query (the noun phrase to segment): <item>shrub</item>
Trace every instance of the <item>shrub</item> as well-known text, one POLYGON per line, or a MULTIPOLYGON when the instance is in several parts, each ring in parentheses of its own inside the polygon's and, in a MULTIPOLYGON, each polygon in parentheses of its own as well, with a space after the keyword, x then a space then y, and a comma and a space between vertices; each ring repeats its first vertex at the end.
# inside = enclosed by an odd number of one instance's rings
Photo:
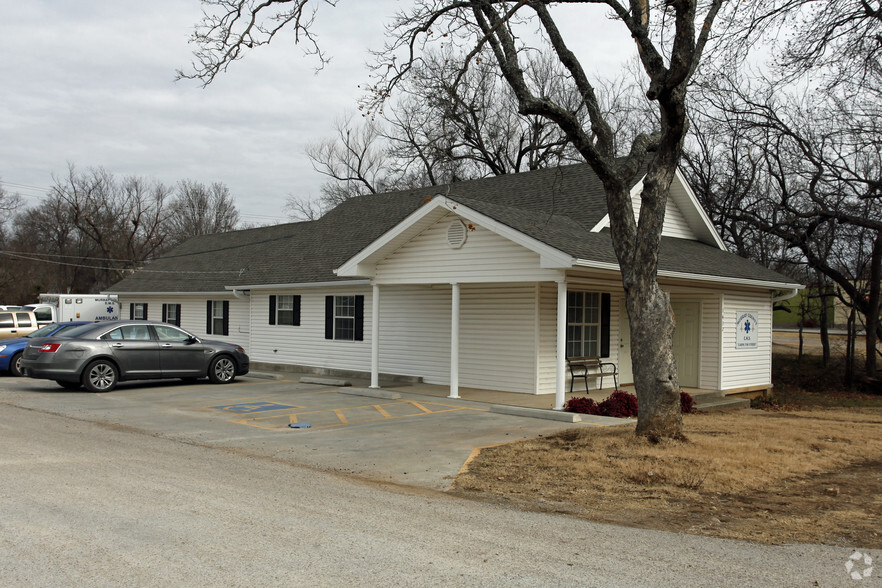
POLYGON ((620 418, 633 417, 637 416, 638 408, 637 396, 621 390, 615 390, 609 397, 598 404, 601 415, 620 418))
POLYGON ((680 397, 681 413, 686 414, 691 413, 695 411, 695 402, 691 395, 681 390, 680 393, 680 397))
MULTIPOLYGON (((636 417, 638 413, 638 401, 635 395, 621 390, 617 390, 599 404, 587 397, 572 398, 565 403, 564 409, 569 412, 593 415, 607 416, 621 418, 636 417)), ((687 393, 681 390, 680 395, 681 412, 685 414, 694 412, 695 400, 687 393)))
POLYGON ((569 400, 565 403, 564 407, 566 411, 583 414, 596 415, 600 414, 597 403, 593 399, 586 397, 577 397, 569 400))

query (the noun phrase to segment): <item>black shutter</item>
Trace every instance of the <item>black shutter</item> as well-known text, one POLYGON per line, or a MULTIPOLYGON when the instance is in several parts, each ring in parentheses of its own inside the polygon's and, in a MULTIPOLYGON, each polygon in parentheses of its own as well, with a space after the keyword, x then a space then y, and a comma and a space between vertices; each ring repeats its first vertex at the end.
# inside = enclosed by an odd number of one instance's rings
POLYGON ((334 329, 334 296, 326 296, 325 307, 325 339, 333 339, 334 329))
POLYGON ((276 295, 269 295, 269 325, 276 325, 276 295))
POLYGON ((167 319, 167 304, 163 303, 162 306, 161 317, 161 321, 166 323, 167 319))
POLYGON ((229 301, 224 300, 223 303, 223 335, 226 336, 229 334, 229 301))
POLYGON ((357 295, 355 298, 355 328, 354 339, 357 341, 363 341, 364 337, 364 295, 357 295))
POLYGON ((601 326, 600 357, 610 357, 610 307, 611 295, 608 293, 601 293, 601 326))
POLYGON ((144 316, 143 314, 143 320, 148 320, 149 317, 148 312, 148 305, 149 304, 145 303, 143 305, 144 316))
POLYGON ((134 303, 130 303, 129 308, 130 312, 129 315, 129 320, 134 320, 134 303))
POLYGON ((176 326, 180 326, 181 322, 181 311, 182 305, 180 304, 176 304, 175 323, 176 326))
POLYGON ((207 299, 206 324, 206 334, 212 334, 212 301, 207 299))
POLYGON ((292 298, 294 299, 293 304, 293 326, 300 326, 301 300, 301 295, 296 295, 292 298))

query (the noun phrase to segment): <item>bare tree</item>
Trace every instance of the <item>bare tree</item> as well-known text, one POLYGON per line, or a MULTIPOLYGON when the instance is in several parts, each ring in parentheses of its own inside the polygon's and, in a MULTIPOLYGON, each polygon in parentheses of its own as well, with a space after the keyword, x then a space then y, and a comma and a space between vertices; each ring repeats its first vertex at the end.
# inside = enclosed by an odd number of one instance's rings
MULTIPOLYGON (((474 60, 488 48, 502 77, 514 93, 520 115, 543 117, 558 126, 572 146, 597 174, 606 191, 613 245, 620 264, 630 323, 635 383, 640 409, 636 432, 651 438, 682 437, 682 420, 679 408, 679 385, 672 349, 673 320, 669 298, 656 282, 658 255, 665 208, 687 130, 686 105, 687 88, 700 60, 724 0, 669 0, 655 5, 647 0, 633 0, 626 5, 616 0, 593 0, 580 3, 587 9, 605 9, 625 27, 636 48, 648 81, 646 96, 657 108, 659 125, 636 134, 624 158, 617 158, 615 131, 606 117, 597 90, 561 32, 546 0, 465 0, 457 2, 416 0, 411 9, 398 13, 392 25, 389 43, 377 56, 372 89, 374 113, 420 62, 425 48, 436 40, 461 46, 465 57, 459 64, 460 77, 466 76, 474 60), (588 117, 584 119, 554 97, 543 95, 527 76, 525 55, 537 49, 527 44, 535 31, 545 40, 546 50, 567 72, 567 83, 580 97, 588 117), (646 171, 638 221, 630 201, 630 186, 644 166, 646 171)), ((311 32, 315 5, 306 1, 269 0, 256 4, 243 0, 206 0, 206 12, 192 39, 198 46, 194 71, 181 77, 193 77, 207 85, 247 49, 271 42, 285 27, 323 60, 311 32)))
POLYGON ((207 185, 189 180, 182 180, 178 183, 176 193, 169 203, 164 228, 168 236, 168 245, 172 246, 181 243, 194 236, 231 231, 239 224, 239 213, 231 196, 228 187, 222 183, 217 182, 207 185))
POLYGON ((96 245, 100 254, 107 262, 108 281, 115 281, 122 278, 127 270, 139 266, 161 251, 166 241, 166 235, 164 226, 166 201, 171 191, 164 185, 133 176, 117 181, 112 174, 101 168, 95 168, 79 173, 72 164, 66 177, 56 179, 50 195, 68 206, 73 225, 96 245))
MULTIPOLYGON (((715 103, 717 136, 728 137, 733 148, 700 149, 687 159, 692 176, 717 178, 715 183, 696 181, 694 187, 714 215, 730 227, 728 234, 744 238, 744 252, 756 257, 757 245, 773 238, 801 262, 837 286, 848 305, 858 310, 867 328, 865 377, 876 378, 876 341, 882 330, 879 317, 882 273, 882 132, 876 116, 831 88, 827 93, 810 98, 783 84, 765 80, 755 89, 744 80, 734 75, 729 78, 718 77, 715 92, 706 96, 715 103)), ((724 143, 701 137, 695 144, 724 143)))
POLYGON ((21 198, 19 194, 7 192, 3 187, 0 181, 0 231, 2 231, 4 224, 13 216, 15 211, 21 206, 21 198))
MULTIPOLYGON (((9 239, 7 223, 13 218, 15 211, 21 206, 21 197, 17 194, 11 194, 4 189, 0 182, 0 252, 9 247, 8 239, 9 239)), ((5 261, 0 268, 0 292, 5 292, 8 286, 15 283, 16 279, 16 272, 12 271, 11 264, 12 259, 7 255, 1 258, 5 261)))
POLYGON ((355 124, 354 117, 350 116, 336 121, 335 126, 335 136, 307 146, 306 153, 316 171, 330 178, 321 188, 321 200, 326 210, 353 197, 368 194, 375 194, 384 190, 388 183, 387 177, 388 161, 383 135, 378 126, 373 120, 367 119, 361 125, 355 124))

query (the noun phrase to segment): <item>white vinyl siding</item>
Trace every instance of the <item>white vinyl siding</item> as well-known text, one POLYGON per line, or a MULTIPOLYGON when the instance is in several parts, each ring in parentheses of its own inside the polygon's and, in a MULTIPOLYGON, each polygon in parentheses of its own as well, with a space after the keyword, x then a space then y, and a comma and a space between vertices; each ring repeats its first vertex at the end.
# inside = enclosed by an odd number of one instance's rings
POLYGON ((503 287, 470 285, 462 287, 460 325, 461 342, 460 355, 460 386, 532 394, 536 394, 536 370, 537 356, 535 346, 537 327, 536 307, 537 303, 535 284, 514 284, 503 287))
POLYGON ((722 367, 721 388, 725 390, 771 384, 772 306, 770 294, 753 294, 725 293, 722 300, 722 322, 721 355, 722 367), (746 349, 736 349, 737 320, 739 315, 745 312, 757 312, 757 330, 758 340, 756 348, 746 349))
MULTIPOLYGON (((536 286, 532 284, 504 286, 463 285, 461 295, 461 313, 460 386, 536 394, 536 286)), ((450 286, 380 286, 380 373, 421 377, 425 383, 449 385, 451 290, 450 286)), ((277 333, 265 332, 259 320, 255 324, 254 343, 251 357, 253 361, 368 372, 370 368, 370 333, 374 323, 369 292, 365 292, 365 342, 324 340, 324 296, 332 293, 324 291, 314 293, 302 291, 301 328, 279 337, 277 333)), ((252 294, 254 308, 268 308, 268 295, 252 294)))
POLYGON ((701 335, 700 388, 710 390, 718 390, 720 378, 720 359, 719 355, 721 334, 720 318, 721 314, 721 295, 702 298, 701 335))
MULTIPOLYGON (((665 218, 662 233, 663 236, 673 237, 693 240, 697 239, 695 232, 693 231, 685 217, 673 198, 669 198, 666 204, 665 218)), ((639 192, 632 195, 632 205, 634 208, 635 219, 639 220, 641 201, 639 192)))
POLYGON ((324 369, 370 371, 370 336, 371 322, 368 317, 370 305, 370 291, 365 289, 340 288, 336 289, 312 289, 296 292, 272 291, 252 291, 251 299, 253 331, 251 361, 304 366, 324 369), (365 295, 364 341, 345 341, 325 339, 325 303, 327 295, 344 296, 365 295), (301 322, 299 328, 280 330, 268 324, 267 316, 270 294, 280 295, 297 294, 301 295, 301 322))
MULTIPOLYGON (((451 287, 411 286, 380 286, 380 372, 421 377, 425 383, 449 385, 450 363, 451 287)), ((373 319, 368 320, 369 308, 366 300, 366 331, 373 319)))
POLYGON ((453 249, 448 245, 447 229, 458 217, 449 215, 377 263, 375 280, 380 284, 446 283, 457 282, 463 283, 476 282, 480 283, 553 281, 559 277, 559 271, 540 268, 540 255, 480 226, 466 224, 474 229, 466 229, 466 242, 459 248, 453 249))
POLYGON ((538 332, 539 349, 537 355, 537 394, 552 394, 556 392, 557 359, 557 285, 553 283, 541 283, 539 287, 539 305, 538 332))
POLYGON ((180 295, 170 294, 160 295, 133 295, 119 294, 120 308, 126 309, 125 313, 127 317, 129 303, 138 301, 148 304, 148 320, 161 321, 161 314, 162 304, 180 304, 180 327, 200 337, 231 342, 240 345, 250 354, 250 301, 231 297, 222 299, 229 300, 230 313, 229 318, 229 336, 217 334, 206 335, 206 300, 222 300, 221 295, 208 295, 202 296, 180 295))

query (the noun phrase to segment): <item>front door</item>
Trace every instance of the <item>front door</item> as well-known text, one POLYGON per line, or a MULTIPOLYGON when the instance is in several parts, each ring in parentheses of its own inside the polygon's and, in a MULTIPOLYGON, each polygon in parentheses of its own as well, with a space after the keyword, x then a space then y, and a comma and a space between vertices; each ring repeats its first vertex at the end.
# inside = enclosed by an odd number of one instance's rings
POLYGON ((690 387, 695 388, 699 387, 700 347, 700 329, 701 307, 699 302, 677 302, 671 304, 674 313, 675 323, 675 329, 673 339, 673 351, 677 367, 680 385, 684 387, 690 387))
POLYGON ((621 305, 620 320, 620 342, 618 363, 619 381, 622 384, 628 384, 633 383, 633 379, 630 344, 630 326, 626 308, 623 300, 621 305))

